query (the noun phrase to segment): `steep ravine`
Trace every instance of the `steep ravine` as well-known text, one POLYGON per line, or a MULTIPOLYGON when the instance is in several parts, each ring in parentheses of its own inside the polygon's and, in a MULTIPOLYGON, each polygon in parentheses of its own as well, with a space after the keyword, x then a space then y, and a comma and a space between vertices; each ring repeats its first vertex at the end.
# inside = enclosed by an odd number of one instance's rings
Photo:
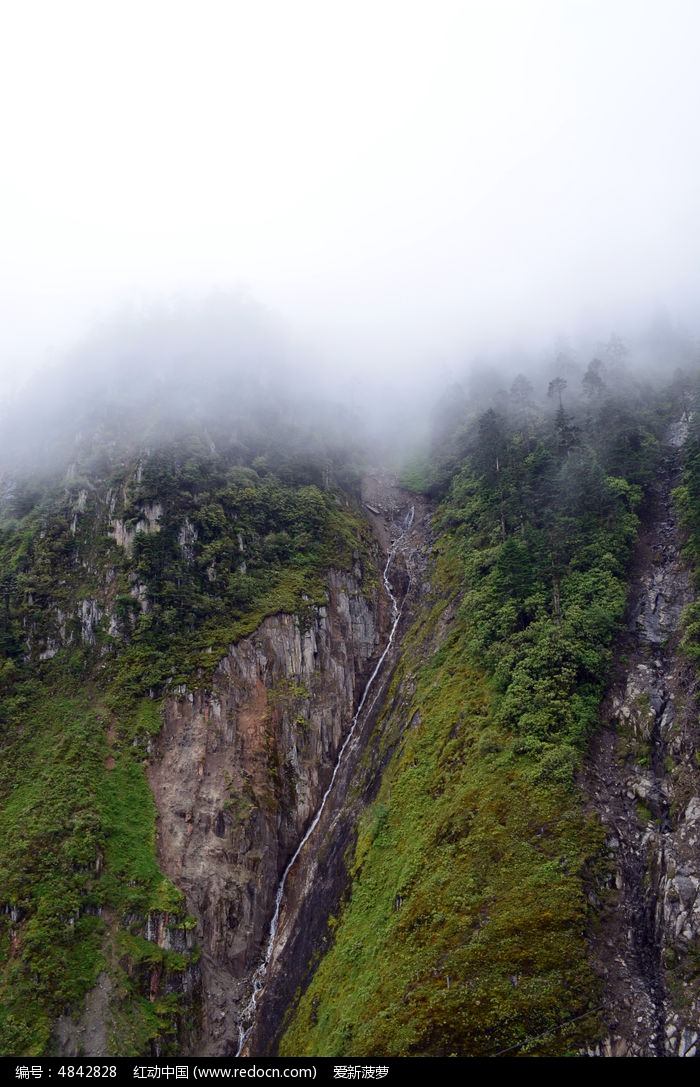
MULTIPOLYGON (((392 621, 390 602, 378 578, 370 595, 358 569, 352 576, 335 571, 328 573, 328 606, 314 610, 304 619, 284 614, 267 619, 255 634, 239 642, 218 665, 211 692, 185 692, 167 701, 163 728, 152 751, 149 775, 158 810, 158 850, 161 867, 186 894, 188 909, 197 920, 197 937, 202 949, 202 1035, 193 1048, 200 1055, 233 1054, 239 1045, 239 1022, 251 996, 251 980, 264 952, 280 878, 320 805, 365 685, 385 647, 392 621)), ((305 906, 299 888, 308 884, 302 857, 291 874, 280 923, 285 952, 272 963, 256 1018, 264 1027, 249 1040, 249 1052, 259 1051, 301 977, 316 936, 342 886, 342 854, 352 831, 353 807, 346 804, 356 746, 360 750, 366 723, 362 720, 347 751, 318 832, 323 833, 342 808, 342 819, 329 838, 333 845, 322 877, 313 881, 314 902, 305 906), (285 935, 297 924, 304 937, 285 935)), ((386 477, 376 476, 366 486, 367 509, 383 549, 411 502, 386 477)), ((367 706, 368 719, 395 662, 395 648, 383 663, 367 706)), ((409 584, 405 561, 398 555, 390 581, 401 598, 409 584)), ((406 550, 415 550, 425 537, 423 509, 406 550)))
POLYGON ((603 727, 596 738, 583 783, 591 804, 607 828, 607 886, 600 892, 599 919, 592 937, 593 956, 604 987, 604 1020, 608 1033, 604 1041, 589 1051, 592 1055, 627 1056, 696 1056, 700 1018, 700 895, 700 773, 698 766, 700 739, 697 717, 697 687, 693 669, 679 652, 680 614, 693 597, 690 578, 681 561, 679 528, 670 493, 680 482, 685 424, 676 424, 669 431, 638 552, 629 604, 627 633, 618 647, 616 674, 604 704, 603 727))
POLYGON ((379 741, 374 729, 401 652, 401 636, 411 622, 424 587, 422 579, 428 558, 430 535, 430 515, 424 500, 401 492, 387 473, 378 473, 364 481, 363 495, 378 538, 388 556, 386 571, 396 611, 396 625, 379 668, 366 689, 352 737, 338 765, 331 792, 309 840, 305 843, 286 880, 277 930, 265 976, 264 988, 257 1000, 255 1017, 242 1053, 251 1056, 274 1053, 284 1014, 325 945, 328 916, 336 910, 347 883, 346 861, 360 813, 377 793, 385 759, 368 746, 379 741), (361 773, 359 764, 364 754, 366 767, 361 773))

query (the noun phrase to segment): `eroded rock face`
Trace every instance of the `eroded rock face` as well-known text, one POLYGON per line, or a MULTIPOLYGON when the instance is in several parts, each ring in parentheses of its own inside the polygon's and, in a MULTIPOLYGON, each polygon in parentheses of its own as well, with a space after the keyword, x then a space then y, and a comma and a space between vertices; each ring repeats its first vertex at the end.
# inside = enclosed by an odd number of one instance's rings
POLYGON ((384 711, 403 700, 402 687, 393 689, 394 672, 402 653, 403 636, 430 588, 426 576, 432 543, 431 514, 426 501, 402 491, 389 472, 378 471, 363 481, 363 495, 376 536, 385 550, 386 560, 383 576, 387 594, 393 600, 391 633, 383 635, 383 651, 368 683, 364 688, 352 728, 326 801, 313 820, 313 833, 301 848, 278 893, 282 895, 273 937, 266 947, 266 957, 253 981, 255 997, 244 1011, 241 1057, 268 1057, 275 1054, 287 1012, 300 990, 304 988, 330 940, 329 920, 337 910, 350 878, 346 862, 354 844, 358 817, 374 799, 393 743, 385 734, 385 724, 393 718, 384 711))
POLYGON ((389 618, 385 600, 368 603, 354 578, 332 571, 328 577, 328 606, 316 610, 306 625, 290 614, 267 618, 254 635, 239 642, 220 663, 210 692, 184 693, 167 701, 163 728, 154 746, 149 773, 159 815, 159 860, 164 871, 186 894, 188 909, 198 921, 197 938, 202 948, 203 1034, 196 1047, 200 1055, 235 1053, 238 1044, 237 1017, 247 997, 247 977, 260 959, 279 878, 321 800, 364 683, 379 652, 389 618))
POLYGON ((593 941, 594 955, 605 986, 605 1016, 609 1034, 591 1053, 618 1056, 696 1056, 700 1019, 700 989, 696 961, 700 929, 700 784, 696 678, 678 650, 680 616, 693 597, 691 582, 680 558, 680 537, 670 493, 680 480, 682 428, 675 426, 669 434, 665 460, 657 481, 653 515, 641 542, 629 613, 629 632, 619 652, 626 657, 607 699, 605 726, 595 743, 586 786, 606 827, 611 869, 610 887, 602 896, 600 926, 593 941))
MULTIPOLYGON (((124 957, 123 965, 130 975, 130 985, 152 1001, 170 994, 179 995, 189 1014, 176 1017, 177 1046, 185 1045, 198 1035, 198 1010, 201 1005, 201 972, 196 962, 194 934, 182 916, 159 911, 127 915, 118 920, 109 910, 99 910, 115 942, 119 928, 139 936, 165 951, 177 952, 185 961, 175 968, 158 958, 128 963, 128 956, 124 957)), ((55 1021, 51 1049, 55 1055, 72 1059, 81 1058, 103 1059, 112 1052, 115 1037, 119 1035, 124 1042, 124 1024, 121 1020, 124 994, 109 967, 101 972, 94 987, 88 992, 83 1006, 72 1014, 67 1010, 55 1021)), ((158 1046, 153 1045, 153 1056, 159 1056, 158 1046)))

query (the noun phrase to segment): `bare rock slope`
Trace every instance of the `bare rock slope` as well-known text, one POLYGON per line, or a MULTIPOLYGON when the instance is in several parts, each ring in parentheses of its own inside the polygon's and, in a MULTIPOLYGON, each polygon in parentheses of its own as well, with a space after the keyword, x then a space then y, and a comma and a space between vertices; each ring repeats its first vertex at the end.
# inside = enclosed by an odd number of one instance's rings
MULTIPOLYGON (((166 703, 164 725, 152 752, 149 775, 158 811, 158 847, 161 869, 184 891, 202 951, 202 1033, 194 1048, 200 1056, 237 1053, 242 1021, 251 996, 251 980, 264 952, 280 878, 320 805, 365 686, 383 652, 393 620, 390 596, 379 582, 370 596, 364 595, 358 578, 332 570, 327 579, 328 603, 305 618, 282 614, 265 620, 256 633, 233 646, 217 668, 211 692, 181 692, 166 703)), ((292 955, 277 957, 277 978, 285 979, 281 994, 270 977, 266 996, 277 990, 277 1000, 267 1004, 264 1017, 267 1036, 305 965, 315 928, 323 924, 331 889, 342 877, 339 865, 349 825, 336 835, 338 862, 323 896, 309 905, 292 885, 284 924, 295 918, 306 939, 291 941, 292 955)), ((384 548, 410 504, 388 476, 376 476, 367 484, 367 512, 384 548)), ((425 541, 424 510, 391 575, 402 599, 410 585, 406 555, 425 541)), ((329 816, 343 806, 351 776, 352 755, 348 752, 348 770, 329 806, 329 816)), ((300 857, 297 886, 306 882, 300 857)), ((380 671, 388 673, 395 658, 390 655, 380 671)), ((375 679, 379 697, 384 674, 375 679)))
POLYGON ((595 741, 583 785, 607 830, 609 885, 601 895, 600 920, 592 940, 593 953, 604 987, 604 1019, 609 1033, 590 1055, 635 1056, 696 1056, 700 1027, 700 975, 696 965, 700 935, 700 770, 700 731, 697 718, 697 690, 694 670, 679 652, 680 614, 693 597, 691 582, 680 556, 680 532, 670 493, 680 481, 683 425, 677 425, 669 432, 646 529, 641 537, 630 599, 627 633, 619 649, 617 673, 605 702, 603 727, 595 741))

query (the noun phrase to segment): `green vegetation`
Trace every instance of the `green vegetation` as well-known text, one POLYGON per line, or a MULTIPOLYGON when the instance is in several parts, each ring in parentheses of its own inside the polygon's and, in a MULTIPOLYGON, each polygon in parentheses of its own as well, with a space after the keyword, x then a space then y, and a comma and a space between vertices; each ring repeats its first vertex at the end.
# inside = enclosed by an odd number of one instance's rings
MULTIPOLYGON (((361 550, 366 558, 370 541, 358 520, 339 506, 337 496, 310 485, 283 483, 275 476, 235 467, 228 468, 210 455, 181 461, 161 456, 155 463, 147 462, 124 514, 124 524, 139 523, 144 507, 158 495, 162 508, 157 531, 136 533, 129 570, 132 578, 145 589, 147 611, 134 620, 129 645, 120 655, 115 675, 117 688, 125 695, 185 682, 206 682, 229 645, 254 631, 267 615, 285 612, 297 614, 301 620, 326 598, 323 576, 330 565, 349 569, 361 550)), ((125 624, 134 610, 134 597, 124 597, 125 624)))
MULTIPOLYGON (((86 996, 100 979, 109 994, 110 1051, 124 1055, 146 1053, 156 1039, 162 1053, 175 1052, 197 1019, 198 996, 178 983, 196 957, 182 895, 160 872, 156 858, 156 810, 144 771, 148 744, 161 728, 161 697, 176 685, 205 686, 229 645, 255 630, 267 615, 291 611, 303 624, 326 598, 324 575, 330 565, 346 569, 362 564, 370 588, 374 574, 369 531, 352 511, 353 495, 331 485, 333 454, 317 462, 271 440, 265 459, 259 455, 252 426, 248 444, 229 440, 217 454, 209 441, 187 435, 153 449, 113 449, 111 457, 92 450, 63 478, 18 479, 0 518, 0 818, 5 831, 0 842, 0 1053, 37 1056, 55 1051, 55 1025, 60 1016, 79 1020, 86 996), (178 953, 160 946, 162 931, 177 933, 178 953)), ((270 696, 301 706, 308 692, 293 685, 270 696)), ((250 797, 230 797, 238 815, 250 809, 250 797)))
POLYGON ((639 525, 637 512, 655 461, 656 443, 653 430, 640 427, 626 452, 617 445, 610 451, 599 427, 591 426, 588 442, 581 436, 573 448, 561 444, 559 426, 524 436, 520 430, 500 433, 496 449, 491 443, 486 461, 482 418, 480 440, 468 466, 457 473, 438 520, 460 560, 464 615, 480 617, 465 633, 465 651, 492 676, 497 700, 494 714, 499 723, 540 746, 542 758, 554 744, 560 753, 564 746, 581 747, 595 723, 600 695, 609 664, 611 639, 620 622, 626 598, 626 572, 639 525), (495 474, 490 461, 499 465, 495 474))
MULTIPOLYGON (((684 557, 689 568, 695 572, 694 585, 696 592, 700 589, 700 433, 698 429, 696 408, 685 449, 685 469, 682 485, 675 490, 673 498, 685 531, 684 557)), ((697 600, 687 608, 684 617, 684 628, 683 649, 696 666, 700 663, 700 604, 697 600)))
MULTIPOLYGON (((489 685, 465 660, 462 622, 453 627, 451 641, 422 669, 414 697, 387 726, 396 734, 407 719, 411 721, 375 802, 362 821, 352 865, 353 885, 347 906, 331 924, 333 947, 321 962, 279 1051, 286 1055, 492 1055, 595 1008, 596 994, 585 960, 582 866, 602 844, 596 827, 583 821, 572 793, 562 784, 541 781, 537 759, 513 750, 512 737, 492 723, 489 685)), ((561 1031, 525 1052, 560 1053, 591 1033, 595 1016, 581 1025, 561 1031)), ((425 648, 426 629, 416 632, 404 667, 419 661, 425 648)), ((403 671, 396 681, 399 690, 407 678, 403 671)))
POLYGON ((346 901, 329 926, 330 947, 292 1010, 279 1048, 283 1055, 495 1055, 506 1051, 526 1055, 564 1055, 576 1052, 597 1034, 598 987, 586 960, 587 884, 601 862, 602 830, 584 816, 574 779, 598 713, 614 640, 623 618, 627 578, 645 488, 652 477, 666 408, 647 393, 636 405, 601 393, 570 414, 562 404, 565 382, 554 383, 555 411, 522 404, 523 387, 515 383, 508 411, 488 410, 470 423, 456 420, 434 452, 433 463, 411 477, 443 499, 436 516, 439 561, 432 575, 434 611, 421 617, 407 643, 384 720, 379 723, 386 751, 395 749, 374 804, 363 819, 349 864, 353 878, 346 901))
MULTIPOLYGON (((2 915, 3 967, 0 976, 0 1051, 38 1056, 47 1051, 56 1018, 79 1004, 104 970, 117 984, 126 985, 129 971, 122 942, 126 932, 110 931, 106 919, 116 910, 124 927, 130 915, 134 925, 153 911, 167 912, 177 928, 186 924, 183 897, 161 874, 154 859, 155 809, 141 766, 127 749, 110 757, 109 733, 95 701, 85 692, 79 696, 35 698, 30 710, 15 720, 13 742, 5 745, 0 780, 0 817, 7 832, 0 843, 0 880, 6 905, 2 915)), ((167 952, 149 944, 161 967, 172 969, 167 952)), ((128 1020, 133 1012, 127 1007, 123 1014, 128 1020)))
MULTIPOLYGON (((229 645, 255 630, 267 615, 294 612, 303 622, 317 604, 325 602, 324 572, 331 566, 347 570, 360 560, 370 589, 373 571, 369 530, 351 511, 351 497, 340 490, 320 489, 327 470, 304 465, 297 480, 287 457, 274 469, 239 442, 213 453, 200 438, 191 437, 165 447, 135 455, 124 466, 102 471, 92 482, 82 476, 34 489, 20 484, 13 497, 8 516, 0 526, 0 686, 8 698, 21 697, 21 679, 105 676, 112 708, 127 706, 147 692, 157 696, 176 684, 206 683, 229 645)), ((11 717, 16 706, 10 700, 2 709, 11 717)))
MULTIPOLYGON (((450 394, 430 456, 412 465, 405 481, 435 498, 437 545, 424 608, 409 635, 374 737, 387 770, 360 824, 349 864, 353 882, 329 928, 329 949, 291 1010, 280 1052, 298 1055, 569 1054, 596 1035, 599 994, 586 960, 587 888, 600 861, 601 829, 584 816, 575 781, 599 707, 624 609, 628 571, 670 401, 628 383, 623 398, 595 359, 581 377, 581 396, 572 403, 566 379, 555 375, 541 405, 523 377, 509 393, 469 418, 465 399, 450 394)), ((33 1057, 52 1052, 58 1019, 79 1020, 98 980, 109 994, 108 1043, 114 1053, 176 1052, 188 1030, 196 1028, 200 999, 191 981, 197 954, 182 896, 157 868, 155 806, 144 772, 149 745, 160 729, 162 698, 181 687, 207 686, 225 650, 277 612, 293 613, 302 627, 326 599, 325 574, 330 566, 357 572, 368 595, 377 588, 373 540, 357 509, 357 463, 320 426, 312 438, 274 412, 246 421, 243 399, 229 418, 204 412, 193 432, 181 428, 166 442, 172 419, 151 420, 153 440, 147 447, 137 430, 149 427, 143 412, 123 434, 106 411, 100 435, 80 439, 69 471, 14 482, 0 509, 0 887, 0 1052, 33 1057)), ((690 561, 700 567, 700 439, 696 438, 678 500, 686 521, 690 561)), ((309 690, 292 677, 267 692, 267 713, 286 712, 300 730, 307 729, 309 690)), ((254 792, 230 780, 225 810, 234 822, 250 817, 254 792)), ((700 660, 700 615, 690 608, 685 635, 689 652, 700 660)))

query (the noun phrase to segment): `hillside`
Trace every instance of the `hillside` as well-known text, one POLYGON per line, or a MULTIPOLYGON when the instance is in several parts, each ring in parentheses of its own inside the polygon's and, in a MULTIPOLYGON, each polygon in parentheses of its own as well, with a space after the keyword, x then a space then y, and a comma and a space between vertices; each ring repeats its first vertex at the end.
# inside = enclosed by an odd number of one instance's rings
POLYGON ((698 998, 695 833, 700 793, 695 716, 697 637, 694 590, 700 543, 700 449, 691 419, 695 379, 679 374, 666 386, 636 380, 611 357, 535 384, 522 376, 478 403, 451 394, 436 412, 432 446, 406 468, 380 463, 349 412, 314 398, 274 361, 274 343, 264 359, 230 373, 223 363, 135 382, 82 381, 67 427, 65 401, 42 407, 43 451, 18 420, 7 424, 0 511, 0 729, 3 757, 0 767, 0 1052, 19 1056, 218 1055, 448 1056, 695 1053, 698 998))

